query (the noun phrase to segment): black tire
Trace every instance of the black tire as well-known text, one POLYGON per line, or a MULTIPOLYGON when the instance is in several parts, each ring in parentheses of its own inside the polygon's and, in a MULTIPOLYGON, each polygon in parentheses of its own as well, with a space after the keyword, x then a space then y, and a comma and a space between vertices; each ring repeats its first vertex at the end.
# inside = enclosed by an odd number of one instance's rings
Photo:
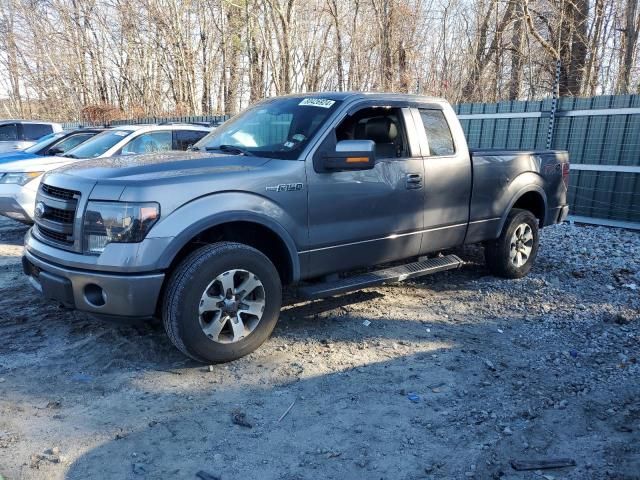
POLYGON ((220 363, 234 360, 253 352, 266 341, 272 332, 278 320, 282 301, 282 288, 278 271, 270 260, 258 250, 240 243, 222 242, 205 246, 193 252, 180 263, 171 276, 163 297, 162 314, 165 330, 172 343, 184 354, 202 363, 220 363), (233 343, 221 343, 214 341, 206 335, 200 324, 199 304, 203 293, 214 279, 226 271, 240 269, 254 273, 262 283, 265 303, 262 316, 254 330, 245 337, 233 343))
POLYGON ((505 222, 502 232, 498 239, 486 243, 484 248, 486 264, 490 271, 494 274, 501 277, 513 279, 521 278, 527 275, 531 269, 535 261, 537 255, 539 244, 539 221, 530 211, 518 209, 513 209, 509 214, 505 222), (533 237, 530 254, 522 265, 517 266, 512 259, 512 238, 517 228, 524 224, 529 225, 533 237))

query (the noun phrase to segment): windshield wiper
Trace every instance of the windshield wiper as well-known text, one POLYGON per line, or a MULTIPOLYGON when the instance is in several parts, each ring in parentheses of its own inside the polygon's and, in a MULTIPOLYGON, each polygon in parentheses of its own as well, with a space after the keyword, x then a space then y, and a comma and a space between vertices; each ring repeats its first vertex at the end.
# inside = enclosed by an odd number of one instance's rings
POLYGON ((80 157, 75 156, 77 155, 71 154, 65 154, 61 156, 68 158, 77 159, 80 157))
POLYGON ((210 151, 219 150, 228 153, 237 154, 241 154, 247 156, 254 156, 254 154, 248 150, 241 147, 225 144, 223 144, 216 147, 206 147, 206 151, 210 151))

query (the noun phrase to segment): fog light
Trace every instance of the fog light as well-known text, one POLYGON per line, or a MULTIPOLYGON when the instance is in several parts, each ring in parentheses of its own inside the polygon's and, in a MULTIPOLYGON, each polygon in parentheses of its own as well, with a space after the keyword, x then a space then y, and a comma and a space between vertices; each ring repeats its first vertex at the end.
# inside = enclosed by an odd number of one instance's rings
POLYGON ((105 305, 106 301, 106 294, 103 289, 99 286, 94 284, 89 284, 85 286, 84 291, 85 300, 91 305, 95 307, 101 307, 105 305))

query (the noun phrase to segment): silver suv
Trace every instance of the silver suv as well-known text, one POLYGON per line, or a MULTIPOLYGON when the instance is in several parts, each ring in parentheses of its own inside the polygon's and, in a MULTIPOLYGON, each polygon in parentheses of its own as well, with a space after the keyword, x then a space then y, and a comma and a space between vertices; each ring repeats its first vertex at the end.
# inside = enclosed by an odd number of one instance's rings
POLYGON ((56 123, 36 121, 16 120, 0 120, 0 153, 24 149, 34 144, 37 140, 46 135, 53 133, 62 131, 62 126, 56 123))

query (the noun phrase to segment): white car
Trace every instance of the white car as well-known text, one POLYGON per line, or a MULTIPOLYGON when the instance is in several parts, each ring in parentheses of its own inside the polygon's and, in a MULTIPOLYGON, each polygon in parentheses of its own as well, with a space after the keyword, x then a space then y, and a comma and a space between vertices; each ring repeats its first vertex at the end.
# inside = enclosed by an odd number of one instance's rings
POLYGON ((130 125, 120 126, 104 131, 60 156, 49 156, 0 164, 0 214, 25 223, 32 223, 34 212, 36 194, 44 173, 59 167, 85 159, 100 158, 175 150, 185 150, 194 144, 211 131, 210 127, 188 124, 158 124, 153 125, 130 125))
POLYGON ((18 120, 0 120, 0 153, 15 151, 24 149, 32 145, 43 136, 62 131, 62 125, 55 123, 38 121, 18 120))

